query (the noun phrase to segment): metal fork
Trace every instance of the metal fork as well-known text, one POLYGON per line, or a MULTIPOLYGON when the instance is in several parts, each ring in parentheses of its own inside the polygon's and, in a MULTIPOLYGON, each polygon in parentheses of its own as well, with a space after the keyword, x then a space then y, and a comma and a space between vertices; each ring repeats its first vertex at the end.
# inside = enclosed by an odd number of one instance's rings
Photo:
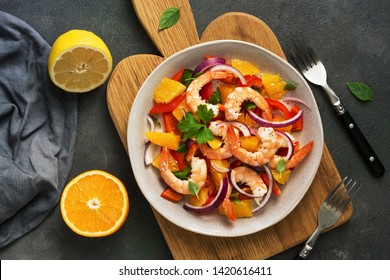
POLYGON ((319 209, 318 214, 318 226, 314 232, 307 241, 302 249, 295 259, 305 259, 312 250, 317 239, 324 230, 330 227, 336 223, 340 218, 342 214, 348 205, 359 190, 360 186, 357 182, 352 179, 350 179, 345 185, 345 181, 349 178, 345 177, 334 189, 327 197, 322 204, 319 209))
POLYGON ((352 139, 372 173, 376 176, 382 176, 385 170, 384 167, 354 120, 333 90, 329 86, 327 83, 327 72, 322 62, 318 58, 313 50, 303 36, 298 36, 298 39, 292 40, 290 44, 289 43, 292 56, 298 67, 308 81, 323 88, 336 111, 344 126, 349 132, 352 139))

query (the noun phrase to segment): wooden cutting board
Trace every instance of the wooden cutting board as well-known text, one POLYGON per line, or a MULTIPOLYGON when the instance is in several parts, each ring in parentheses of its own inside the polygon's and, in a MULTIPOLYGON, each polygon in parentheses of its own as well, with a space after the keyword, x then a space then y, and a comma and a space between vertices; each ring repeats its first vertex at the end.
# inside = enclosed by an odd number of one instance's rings
MULTIPOLYGON (((145 54, 131 56, 124 59, 118 64, 112 73, 107 87, 107 102, 110 114, 124 146, 127 151, 127 128, 128 118, 134 98, 143 82, 153 69, 167 57, 182 49, 201 42, 219 39, 235 39, 247 41, 263 47, 286 59, 278 41, 271 29, 262 20, 247 14, 234 12, 225 14, 212 21, 199 39, 195 23, 189 2, 184 0, 155 0, 149 1, 133 0, 133 4, 138 17, 150 37, 156 45, 163 57, 145 54), (172 27, 159 32, 158 27, 159 19, 165 9, 172 6, 180 7, 180 21, 172 27)), ((305 241, 314 230, 317 224, 317 214, 319 206, 327 195, 341 179, 337 169, 325 144, 322 157, 318 171, 310 188, 300 203, 287 217, 277 224, 267 229, 247 236, 231 238, 212 237, 201 235, 182 229, 168 221, 154 210, 155 216, 174 258, 179 259, 264 259, 274 255, 305 241)), ((352 204, 347 209, 335 227, 340 225, 349 220, 352 214, 352 204)))

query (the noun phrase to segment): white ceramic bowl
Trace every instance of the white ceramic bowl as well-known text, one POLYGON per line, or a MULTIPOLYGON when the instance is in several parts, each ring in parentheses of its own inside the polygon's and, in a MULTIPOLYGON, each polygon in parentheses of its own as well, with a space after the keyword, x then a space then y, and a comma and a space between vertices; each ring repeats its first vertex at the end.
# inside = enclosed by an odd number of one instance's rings
POLYGON ((321 158, 323 147, 323 130, 319 112, 314 98, 309 86, 301 75, 289 64, 279 57, 265 49, 253 44, 241 41, 229 40, 218 40, 196 45, 181 51, 171 56, 158 66, 149 76, 140 89, 134 101, 129 118, 127 135, 129 152, 131 164, 137 183, 143 194, 154 209, 158 211, 163 217, 180 227, 198 233, 212 236, 231 237, 246 235, 265 229, 275 224, 284 218, 294 209, 304 196, 311 184, 317 171, 321 158), (204 58, 205 54, 222 57, 227 59, 236 58, 252 62, 263 72, 278 73, 287 81, 296 81, 299 85, 298 89, 291 94, 304 100, 313 109, 309 110, 304 106, 300 106, 304 111, 304 131, 295 134, 303 145, 314 139, 314 146, 310 154, 293 172, 287 184, 282 190, 282 195, 278 197, 273 196, 263 209, 255 213, 252 218, 237 219, 234 223, 229 222, 227 218, 216 213, 205 215, 199 215, 183 210, 184 201, 176 204, 159 197, 165 186, 160 177, 159 171, 152 167, 146 167, 143 162, 145 143, 144 132, 148 130, 146 115, 153 103, 153 92, 163 77, 171 77, 179 70, 183 68, 194 69, 204 58))

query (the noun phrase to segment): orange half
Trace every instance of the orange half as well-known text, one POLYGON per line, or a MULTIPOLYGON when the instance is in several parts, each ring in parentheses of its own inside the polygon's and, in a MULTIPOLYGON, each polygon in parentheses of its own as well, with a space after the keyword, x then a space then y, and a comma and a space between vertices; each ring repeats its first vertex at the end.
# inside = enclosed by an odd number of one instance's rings
POLYGON ((92 170, 81 174, 70 181, 66 186, 63 191, 60 203, 60 208, 62 216, 66 224, 76 233, 83 236, 92 237, 100 237, 112 234, 119 230, 124 223, 128 215, 129 209, 129 203, 128 194, 124 185, 118 178, 104 171, 96 170, 92 170))

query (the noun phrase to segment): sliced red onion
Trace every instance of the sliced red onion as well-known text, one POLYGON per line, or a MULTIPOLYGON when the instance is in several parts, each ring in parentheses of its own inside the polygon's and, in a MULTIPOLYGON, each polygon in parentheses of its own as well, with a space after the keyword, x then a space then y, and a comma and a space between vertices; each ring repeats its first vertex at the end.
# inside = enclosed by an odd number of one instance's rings
POLYGON ((310 110, 312 110, 311 106, 310 106, 305 102, 301 99, 295 97, 287 96, 286 96, 281 99, 280 100, 280 101, 285 102, 295 102, 300 103, 307 107, 310 110))
POLYGON ((212 57, 214 58, 210 58, 203 61, 194 69, 193 74, 195 74, 199 72, 203 72, 208 69, 214 66, 218 65, 225 64, 226 60, 222 58, 216 57, 212 57))
POLYGON ((281 131, 275 131, 278 135, 282 136, 286 141, 287 142, 287 146, 288 150, 286 155, 285 158, 287 159, 291 159, 293 152, 293 147, 294 145, 292 139, 285 133, 281 131))
POLYGON ((144 164, 147 166, 151 164, 154 160, 161 152, 161 146, 148 142, 146 145, 144 153, 144 164))
POLYGON ((201 214, 207 213, 215 209, 222 203, 226 196, 228 191, 228 180, 229 179, 225 178, 221 181, 221 183, 220 187, 216 196, 209 204, 202 206, 194 206, 188 203, 184 204, 183 208, 190 211, 201 214))
POLYGON ((240 122, 236 121, 222 121, 218 123, 217 126, 224 125, 228 126, 229 124, 237 128, 242 132, 243 136, 250 136, 251 134, 251 132, 249 128, 244 124, 240 122))
POLYGON ((240 71, 232 66, 228 65, 218 65, 209 69, 209 71, 229 71, 233 73, 235 75, 240 79, 241 83, 243 86, 247 84, 245 77, 244 77, 240 71))
POLYGON ((148 114, 147 119, 148 120, 150 127, 150 131, 155 131, 155 128, 154 121, 148 114))
POLYGON ((229 181, 234 188, 236 190, 241 194, 247 197, 252 198, 259 198, 263 196, 259 196, 252 194, 250 194, 242 190, 237 184, 235 177, 235 171, 234 169, 230 171, 228 176, 229 180, 229 181))
POLYGON ((266 120, 262 118, 257 115, 252 111, 251 110, 247 110, 248 115, 257 123, 265 127, 279 128, 291 125, 293 124, 302 116, 303 112, 301 109, 296 115, 289 119, 282 121, 277 121, 279 122, 266 120))
POLYGON ((214 169, 215 170, 220 173, 226 173, 230 171, 230 169, 225 167, 221 165, 216 163, 214 160, 210 160, 210 163, 211 165, 214 169))
POLYGON ((265 199, 257 198, 254 199, 258 206, 252 210, 252 214, 253 213, 261 209, 266 205, 269 200, 271 196, 274 183, 274 180, 271 172, 268 166, 267 165, 263 165, 264 170, 266 173, 269 180, 268 192, 264 198, 265 199))

